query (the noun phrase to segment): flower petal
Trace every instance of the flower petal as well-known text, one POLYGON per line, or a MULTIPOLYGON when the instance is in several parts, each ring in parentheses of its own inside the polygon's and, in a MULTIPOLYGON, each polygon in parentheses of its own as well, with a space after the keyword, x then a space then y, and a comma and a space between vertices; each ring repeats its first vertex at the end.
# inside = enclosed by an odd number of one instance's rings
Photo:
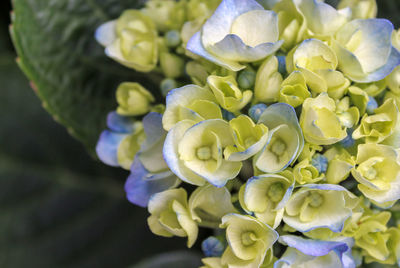
POLYGON ((101 133, 100 137, 96 146, 96 151, 97 155, 103 163, 104 163, 111 166, 117 167, 119 166, 117 154, 119 144, 121 143, 124 138, 128 136, 128 134, 122 134, 113 132, 106 130, 101 133))
POLYGON ((265 10, 262 6, 254 0, 223 0, 214 13, 205 23, 202 29, 201 38, 202 44, 207 47, 221 41, 224 37, 230 33, 232 25, 235 19, 240 15, 247 12, 254 10, 265 10))
POLYGON ((210 52, 221 57, 230 61, 251 62, 260 60, 272 54, 278 50, 283 43, 283 40, 272 43, 266 43, 260 44, 254 47, 249 46, 244 43, 242 39, 238 36, 233 34, 229 34, 224 37, 224 39, 208 48, 210 52))
POLYGON ((347 14, 344 13, 337 10, 328 4, 314 0, 299 0, 297 5, 306 18, 308 27, 314 34, 319 35, 330 35, 336 32, 341 26, 347 22, 348 18, 347 14))
POLYGON ((203 46, 201 42, 201 34, 202 33, 198 32, 196 34, 192 36, 192 38, 188 41, 186 49, 191 52, 204 58, 216 64, 233 71, 239 71, 247 67, 234 61, 231 61, 223 59, 222 59, 208 52, 203 46))
MULTIPOLYGON (((181 108, 186 108, 192 104, 196 100, 205 100, 213 102, 217 102, 214 96, 210 90, 194 85, 188 85, 183 87, 174 89, 167 94, 166 101, 166 109, 163 116, 162 121, 164 129, 168 131, 177 123, 182 120, 190 118, 182 118, 181 113, 181 108)), ((201 118, 201 116, 189 109, 189 113, 196 115, 192 115, 192 118, 201 118)))
POLYGON ((112 44, 117 37, 116 29, 117 21, 118 20, 113 20, 103 24, 99 27, 97 29, 95 33, 95 37, 98 42, 103 46, 106 47, 112 44))
POLYGON ((134 130, 134 119, 131 117, 122 116, 117 113, 115 111, 111 112, 107 115, 107 127, 111 130, 115 132, 122 133, 131 134, 134 130))
POLYGON ((183 162, 179 159, 178 154, 178 146, 179 142, 182 138, 186 130, 191 127, 194 123, 193 121, 185 120, 178 123, 174 128, 170 130, 166 138, 164 143, 163 154, 165 161, 172 172, 174 172, 179 178, 188 183, 200 186, 205 184, 205 180, 200 176, 196 174, 185 166, 183 162))
POLYGON ((322 256, 327 255, 330 251, 334 250, 340 256, 349 249, 348 245, 344 242, 328 241, 305 239, 304 238, 292 235, 285 235, 279 237, 279 242, 289 246, 290 247, 295 248, 301 252, 307 255, 316 256, 322 256))
POLYGON ((177 186, 180 181, 172 172, 168 171, 156 174, 152 174, 148 172, 137 158, 131 166, 131 173, 128 178, 125 184, 125 191, 127 195, 127 199, 134 204, 142 207, 146 207, 150 198, 153 194, 158 193, 177 186))
POLYGON ((387 61, 391 52, 391 35, 393 31, 393 27, 392 23, 385 19, 358 19, 350 22, 343 26, 336 34, 336 40, 342 45, 350 46, 350 42, 355 39, 356 44, 354 49, 349 49, 356 56, 360 63, 364 72, 369 73, 383 66, 387 61))

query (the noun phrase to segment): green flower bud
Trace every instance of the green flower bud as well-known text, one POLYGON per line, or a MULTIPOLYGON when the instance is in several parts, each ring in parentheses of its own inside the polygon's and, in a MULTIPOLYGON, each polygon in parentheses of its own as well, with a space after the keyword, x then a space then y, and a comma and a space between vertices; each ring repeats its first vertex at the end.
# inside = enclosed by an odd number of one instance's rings
POLYGON ((254 71, 247 69, 245 69, 239 73, 239 75, 237 79, 238 81, 239 87, 243 89, 252 89, 255 84, 256 74, 254 71))
POLYGON ((250 117, 251 117, 254 122, 258 122, 258 121, 263 113, 267 107, 267 105, 263 103, 259 103, 259 104, 254 105, 250 108, 248 113, 250 117))
POLYGON ((116 94, 117 101, 119 105, 117 111, 120 115, 135 116, 146 114, 151 108, 151 103, 155 101, 153 95, 142 86, 140 84, 132 82, 126 82, 119 85, 116 94))
POLYGON ((164 97, 167 96, 168 92, 178 87, 177 81, 171 78, 165 78, 167 79, 163 79, 160 85, 161 92, 164 97))
POLYGON ((183 75, 184 73, 184 59, 176 55, 169 53, 161 53, 160 58, 160 62, 161 68, 164 74, 167 78, 177 78, 183 75))
POLYGON ((180 35, 179 31, 175 30, 171 30, 166 33, 165 36, 166 45, 173 48, 178 46, 181 42, 180 35))

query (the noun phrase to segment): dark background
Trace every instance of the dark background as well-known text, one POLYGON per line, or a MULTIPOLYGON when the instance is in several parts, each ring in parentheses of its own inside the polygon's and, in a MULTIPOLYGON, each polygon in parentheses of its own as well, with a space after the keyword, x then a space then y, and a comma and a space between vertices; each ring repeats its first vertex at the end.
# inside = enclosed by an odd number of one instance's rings
MULTIPOLYGON (((135 207, 126 200, 123 191, 123 183, 128 174, 118 169, 109 168, 92 158, 81 144, 72 138, 62 126, 58 125, 42 107, 40 101, 15 62, 16 56, 8 34, 10 5, 10 1, 3 1, 0 5, 0 267, 18 268, 23 267, 125 267, 130 266, 157 253, 185 249, 185 239, 174 238, 168 239, 155 236, 148 230, 146 220, 148 215, 146 209, 135 207), (116 182, 110 186, 110 178, 116 182)), ((390 18, 398 28, 400 18, 395 0, 377 0, 381 6, 380 16, 390 18)), ((199 251, 199 241, 195 247, 199 251)))
POLYGON ((147 210, 130 204, 124 197, 123 184, 128 173, 104 165, 91 157, 83 146, 69 135, 63 127, 57 124, 45 110, 16 63, 16 56, 8 34, 11 5, 9 1, 2 1, 0 5, 0 267, 16 268, 21 267, 128 267, 159 252, 168 252, 177 249, 184 249, 186 243, 184 239, 175 238, 169 239, 155 236, 148 229, 146 221, 148 215, 147 210), (110 178, 114 179, 115 185, 109 185, 110 178))

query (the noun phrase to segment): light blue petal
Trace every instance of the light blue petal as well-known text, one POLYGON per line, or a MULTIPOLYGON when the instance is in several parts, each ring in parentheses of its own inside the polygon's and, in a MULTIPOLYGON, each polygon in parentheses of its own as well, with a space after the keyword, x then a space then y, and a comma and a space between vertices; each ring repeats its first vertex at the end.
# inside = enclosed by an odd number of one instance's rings
POLYGON ((100 160, 104 163, 111 166, 118 167, 119 165, 117 157, 117 153, 118 147, 121 142, 124 138, 128 136, 128 134, 123 134, 117 133, 110 131, 106 130, 101 133, 100 137, 96 146, 96 152, 100 160))
POLYGON ((205 49, 202 44, 201 40, 201 36, 200 32, 198 32, 188 41, 186 49, 193 53, 202 57, 218 65, 231 70, 234 71, 239 71, 245 68, 247 66, 245 66, 233 61, 225 60, 213 55, 205 50, 205 49))
POLYGON ((391 36, 394 28, 391 22, 385 19, 358 19, 350 22, 343 26, 336 35, 336 39, 344 46, 354 35, 360 34, 359 46, 353 51, 352 51, 359 61, 365 73, 369 73, 381 67, 386 63, 391 51, 391 36))
POLYGON ((233 61, 247 62, 251 62, 260 60, 272 54, 278 50, 283 43, 283 39, 274 43, 266 43, 260 44, 254 47, 249 46, 245 44, 239 36, 232 34, 227 34, 224 39, 208 48, 210 52, 221 57, 221 58, 233 61))
POLYGON ((202 29, 201 38, 201 42, 207 49, 209 45, 212 45, 220 41, 227 35, 230 33, 232 24, 235 19, 240 15, 247 12, 254 10, 264 10, 264 8, 254 0, 223 0, 214 13, 205 23, 202 29))
POLYGON ((354 80, 355 82, 366 83, 378 81, 383 79, 391 73, 400 63, 400 53, 393 46, 391 49, 391 54, 390 52, 389 58, 386 64, 377 70, 367 75, 364 79, 360 79, 354 80))
POLYGON ((151 112, 144 117, 142 121, 143 125, 143 128, 146 135, 146 138, 144 142, 141 146, 141 151, 144 151, 150 148, 162 138, 166 135, 166 132, 163 128, 162 121, 162 115, 158 113, 155 112, 151 112))
POLYGON ((354 268, 358 266, 355 259, 352 254, 352 248, 354 245, 354 239, 349 237, 342 237, 340 238, 335 240, 339 242, 344 242, 348 245, 348 249, 347 251, 343 253, 342 257, 341 261, 342 259, 343 268, 354 268))
POLYGON ((152 112, 145 116, 143 120, 143 126, 146 138, 142 144, 140 150, 137 155, 143 165, 149 172, 156 173, 167 170, 169 168, 163 158, 163 148, 165 140, 167 133, 163 128, 162 121, 162 115, 158 113, 152 112))
POLYGON ((115 132, 122 133, 131 134, 134 130, 134 119, 131 117, 122 116, 117 113, 115 111, 111 112, 107 115, 107 127, 111 130, 115 132))
POLYGON ((326 241, 307 239, 300 237, 292 235, 284 235, 279 237, 279 242, 294 248, 307 255, 318 257, 316 256, 323 256, 329 254, 333 249, 337 253, 340 258, 344 252, 346 252, 349 248, 347 244, 343 242, 330 241, 326 241))
POLYGON ((144 167, 138 159, 137 157, 131 167, 131 173, 128 178, 125 184, 125 190, 127 198, 130 202, 134 204, 142 207, 146 207, 150 198, 152 195, 166 190, 175 187, 179 184, 179 180, 172 172, 168 171, 160 173, 154 174, 149 173, 144 167))
MULTIPOLYGON (((290 235, 284 235, 279 238, 279 241, 284 244, 289 246, 289 247, 281 258, 275 263, 274 268, 279 268, 284 267, 284 263, 290 265, 299 265, 309 263, 318 257, 325 256, 334 252, 338 257, 342 265, 339 263, 331 263, 326 263, 326 267, 356 268, 355 262, 353 258, 351 249, 354 244, 354 239, 345 237, 347 238, 340 237, 334 241, 326 241, 307 239, 290 235)), ((321 267, 314 262, 310 267, 321 267)))
POLYGON ((112 44, 117 37, 116 32, 116 25, 117 21, 113 20, 103 24, 99 27, 97 29, 95 33, 95 38, 102 46, 106 47, 112 44))

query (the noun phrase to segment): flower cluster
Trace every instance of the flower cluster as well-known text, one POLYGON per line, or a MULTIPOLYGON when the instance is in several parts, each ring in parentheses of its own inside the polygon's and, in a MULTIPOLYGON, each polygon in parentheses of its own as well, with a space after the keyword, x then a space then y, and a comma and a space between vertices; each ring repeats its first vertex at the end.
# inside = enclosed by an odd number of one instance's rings
POLYGON ((149 208, 148 225, 153 233, 166 237, 187 237, 188 248, 196 243, 200 226, 213 235, 202 242, 204 267, 218 268, 223 267, 336 267, 351 268, 372 262, 400 265, 400 229, 396 224, 396 201, 400 199, 400 120, 398 108, 400 104, 400 35, 389 21, 375 18, 377 11, 376 0, 342 0, 337 8, 316 0, 180 0, 149 0, 141 10, 126 10, 119 18, 101 25, 96 32, 96 37, 108 56, 127 67, 142 72, 150 72, 160 78, 159 89, 147 89, 135 82, 123 82, 116 91, 118 108, 107 117, 108 129, 102 133, 97 146, 98 156, 104 163, 131 171, 125 186, 127 197, 134 204, 149 208))

